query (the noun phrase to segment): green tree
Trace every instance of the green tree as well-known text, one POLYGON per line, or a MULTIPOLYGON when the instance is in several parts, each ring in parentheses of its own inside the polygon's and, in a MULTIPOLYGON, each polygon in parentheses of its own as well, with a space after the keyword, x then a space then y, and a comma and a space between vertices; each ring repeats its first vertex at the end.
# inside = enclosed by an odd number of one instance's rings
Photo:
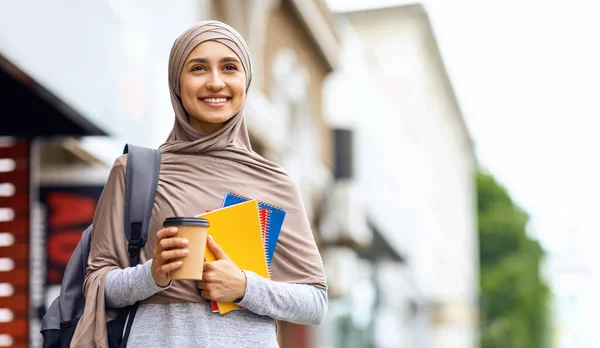
POLYGON ((480 271, 482 316, 481 329, 481 348, 541 348, 545 346, 550 292, 540 274, 540 264, 545 254, 539 243, 527 236, 526 228, 529 216, 514 203, 506 189, 489 174, 480 171, 477 176, 479 244, 480 252, 480 271))

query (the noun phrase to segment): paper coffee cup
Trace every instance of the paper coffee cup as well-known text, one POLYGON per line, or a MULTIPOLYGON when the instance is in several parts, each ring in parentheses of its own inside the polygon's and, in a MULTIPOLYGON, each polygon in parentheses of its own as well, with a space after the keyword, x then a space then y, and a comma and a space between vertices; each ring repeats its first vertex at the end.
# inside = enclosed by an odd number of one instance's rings
POLYGON ((182 261, 182 266, 177 270, 170 272, 170 279, 175 280, 202 280, 203 268, 207 235, 207 231, 209 224, 205 218, 189 217, 171 217, 164 220, 163 227, 178 227, 178 232, 175 237, 188 239, 189 243, 187 248, 189 252, 187 256, 173 260, 173 262, 178 261, 182 261))

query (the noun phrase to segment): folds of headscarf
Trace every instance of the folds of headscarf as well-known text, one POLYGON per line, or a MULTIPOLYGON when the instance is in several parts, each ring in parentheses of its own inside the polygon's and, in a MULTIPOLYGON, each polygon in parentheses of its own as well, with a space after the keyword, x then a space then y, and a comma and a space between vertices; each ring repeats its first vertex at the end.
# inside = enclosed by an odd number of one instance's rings
MULTIPOLYGON (((206 41, 217 41, 229 47, 241 60, 246 76, 246 90, 251 85, 252 69, 248 47, 242 37, 231 27, 216 21, 199 22, 183 33, 174 43, 169 60, 169 82, 171 98, 175 115, 175 124, 167 140, 161 147, 161 169, 147 243, 141 252, 140 259, 142 263, 152 258, 156 241, 156 232, 162 228, 162 221, 168 216, 194 216, 206 210, 219 208, 225 193, 231 192, 279 206, 287 212, 272 262, 271 273, 274 281, 308 284, 326 288, 323 266, 299 192, 295 184, 280 166, 261 157, 252 150, 244 118, 243 108, 213 134, 203 134, 191 127, 180 99, 179 83, 182 67, 189 53, 198 45, 206 41)), ((104 280, 111 270, 129 267, 123 219, 126 156, 121 156, 115 161, 95 212, 90 254, 84 288, 86 298, 85 311, 79 322, 71 347, 106 347, 106 322, 115 316, 114 310, 105 310, 104 280)), ((204 302, 194 281, 176 281, 170 288, 143 301, 146 303, 204 302)))
POLYGON ((247 45, 239 33, 229 26, 223 23, 215 21, 208 21, 192 27, 183 33, 175 42, 170 54, 169 65, 169 82, 171 102, 175 112, 175 125, 166 143, 161 147, 165 151, 173 151, 184 152, 188 149, 193 152, 200 141, 206 150, 222 148, 231 141, 236 140, 241 141, 241 145, 250 149, 250 143, 245 126, 243 111, 234 117, 216 133, 208 136, 198 132, 189 124, 184 107, 180 99, 180 76, 185 61, 192 50, 199 44, 206 41, 216 41, 230 48, 239 58, 243 66, 246 76, 246 89, 249 88, 252 77, 252 67, 249 52, 247 45))

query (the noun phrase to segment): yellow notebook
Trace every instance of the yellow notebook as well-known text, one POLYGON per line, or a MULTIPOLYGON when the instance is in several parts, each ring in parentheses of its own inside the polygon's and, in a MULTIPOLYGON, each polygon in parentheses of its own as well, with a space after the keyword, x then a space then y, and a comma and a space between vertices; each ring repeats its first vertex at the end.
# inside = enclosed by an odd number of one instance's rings
MULTIPOLYGON (((260 276, 269 279, 270 275, 261 229, 260 222, 258 202, 254 199, 246 202, 222 208, 199 215, 207 219, 209 223, 208 232, 240 269, 254 272, 260 276)), ((218 302, 219 313, 224 314, 232 310, 239 308, 239 306, 231 302, 230 303, 218 302)), ((205 252, 205 257, 206 261, 215 261, 216 259, 213 253, 207 248, 205 252)))

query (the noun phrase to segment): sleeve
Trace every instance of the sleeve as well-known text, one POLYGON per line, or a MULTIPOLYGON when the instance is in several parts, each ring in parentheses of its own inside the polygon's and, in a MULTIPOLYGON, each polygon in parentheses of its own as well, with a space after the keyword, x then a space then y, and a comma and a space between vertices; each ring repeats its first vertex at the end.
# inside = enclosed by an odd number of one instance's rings
POLYGON ((107 275, 105 283, 105 298, 107 308, 121 308, 132 305, 170 287, 170 283, 165 287, 158 286, 151 275, 152 258, 143 264, 123 269, 114 269, 107 275))
POLYGON ((257 314, 267 316, 277 320, 287 321, 298 324, 311 325, 318 325, 322 323, 327 313, 328 301, 327 290, 307 284, 299 284, 278 282, 263 278, 250 271, 244 271, 246 275, 247 279, 246 291, 245 295, 237 304, 257 314))

